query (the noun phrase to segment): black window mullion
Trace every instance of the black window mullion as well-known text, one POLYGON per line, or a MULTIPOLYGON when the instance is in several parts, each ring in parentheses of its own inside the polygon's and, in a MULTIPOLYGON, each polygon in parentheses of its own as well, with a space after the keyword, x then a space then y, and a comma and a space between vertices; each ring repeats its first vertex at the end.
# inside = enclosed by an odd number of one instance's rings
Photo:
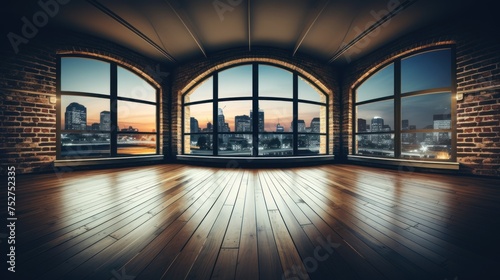
POLYGON ((254 62, 252 69, 252 97, 253 95, 252 104, 252 136, 253 134, 252 146, 253 150, 252 153, 253 156, 258 156, 259 134, 259 99, 258 89, 259 85, 258 80, 258 64, 254 62))
POLYGON ((112 157, 117 155, 117 147, 118 125, 117 104, 118 100, 117 99, 118 94, 117 85, 117 63, 111 63, 110 68, 110 119, 111 123, 110 130, 111 128, 110 135, 110 153, 112 157))
POLYGON ((456 96, 457 92, 456 77, 456 47, 454 46, 450 49, 451 57, 451 91, 452 95, 451 108, 451 136, 452 138, 451 143, 452 147, 451 154, 451 159, 453 162, 457 162, 457 100, 456 96))
POLYGON ((298 153, 298 77, 297 73, 294 72, 293 77, 293 107, 292 126, 293 132, 292 141, 293 151, 293 155, 297 155, 298 153))
MULTIPOLYGON (((185 119, 185 96, 182 96, 181 101, 181 154, 185 154, 185 138, 186 134, 185 131, 186 129, 185 124, 186 126, 185 119)), ((191 128, 189 131, 189 135, 191 135, 191 128)), ((172 141, 172 139, 174 138, 170 137, 170 141, 172 141)), ((170 126, 172 125, 172 122, 170 122, 170 126)), ((170 127, 170 129, 171 131, 172 127, 170 127)))
POLYGON ((218 120, 218 73, 216 72, 213 76, 213 127, 213 134, 212 139, 213 155, 216 156, 218 155, 218 136, 219 138, 218 132, 219 134, 218 127, 219 127, 218 120))
POLYGON ((397 59, 394 64, 394 121, 395 119, 394 128, 394 158, 401 158, 401 123, 402 122, 401 117, 401 60, 397 59))
POLYGON ((57 61, 56 76, 57 74, 56 81, 57 79, 56 88, 56 98, 57 96, 56 103, 56 144, 57 142, 56 149, 56 159, 60 159, 61 157, 62 142, 61 129, 62 125, 61 98, 62 94, 61 93, 61 62, 62 58, 58 57, 57 61))

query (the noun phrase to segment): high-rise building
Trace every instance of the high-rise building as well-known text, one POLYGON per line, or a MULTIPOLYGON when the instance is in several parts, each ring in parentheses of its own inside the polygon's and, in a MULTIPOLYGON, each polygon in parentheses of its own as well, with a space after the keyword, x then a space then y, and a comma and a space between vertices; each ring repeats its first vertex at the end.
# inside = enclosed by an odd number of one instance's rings
MULTIPOLYGON (((384 119, 376 116, 371 120, 371 126, 370 124, 371 130, 369 131, 374 132, 379 132, 384 131, 384 119)), ((382 140, 383 142, 383 136, 381 135, 376 135, 378 134, 374 135, 370 135, 370 138, 373 143, 377 144, 381 144, 382 140)))
POLYGON ((298 119, 297 124, 298 129, 297 129, 300 134, 300 132, 304 132, 306 131, 306 127, 305 122, 304 120, 299 120, 298 119))
POLYGON ((86 130, 87 128, 87 112, 86 107, 78 103, 74 102, 72 102, 66 107, 65 116, 65 129, 68 130, 86 130))
MULTIPOLYGON (((300 132, 306 132, 306 128, 305 121, 303 120, 297 120, 297 131, 300 132)), ((290 127, 290 132, 293 132, 294 123, 292 120, 290 127)))
POLYGON ((320 133, 320 118, 318 117, 316 117, 312 119, 311 122, 310 126, 312 134, 313 133, 320 133))
POLYGON ((251 118, 247 115, 241 115, 239 116, 235 116, 235 131, 238 132, 251 132, 251 118))
POLYGON ((409 120, 402 120, 402 127, 401 125, 402 130, 408 130, 409 128, 409 120))
POLYGON ((207 122, 206 129, 205 127, 204 132, 212 132, 213 130, 213 126, 211 122, 207 122))
POLYGON ((110 113, 109 111, 102 111, 100 114, 100 130, 105 131, 109 131, 111 130, 111 126, 110 113))
MULTIPOLYGON (((264 111, 260 109, 259 108, 258 115, 258 131, 260 132, 264 132, 264 111)), ((253 112, 254 111, 250 110, 250 118, 251 126, 253 123, 253 112)))
POLYGON ((96 131, 100 130, 100 123, 92 123, 91 128, 91 130, 96 131))
POLYGON ((197 119, 193 117, 190 117, 190 133, 198 133, 200 129, 199 128, 199 124, 197 119))
POLYGON ((371 132, 379 132, 384 130, 384 119, 381 118, 376 116, 371 121, 371 126, 370 124, 371 130, 371 132))
MULTIPOLYGON (((433 129, 447 129, 451 128, 451 114, 437 114, 433 115, 433 129)), ((444 141, 448 141, 450 137, 449 136, 448 132, 434 132, 434 140, 437 144, 444 141)))
MULTIPOLYGON (((300 132, 306 132, 306 122, 303 120, 297 120, 297 131, 300 132)), ((290 124, 290 132, 293 132, 293 120, 290 124)))
POLYGON ((360 132, 366 132, 367 130, 367 124, 365 119, 359 118, 357 120, 357 131, 360 132))

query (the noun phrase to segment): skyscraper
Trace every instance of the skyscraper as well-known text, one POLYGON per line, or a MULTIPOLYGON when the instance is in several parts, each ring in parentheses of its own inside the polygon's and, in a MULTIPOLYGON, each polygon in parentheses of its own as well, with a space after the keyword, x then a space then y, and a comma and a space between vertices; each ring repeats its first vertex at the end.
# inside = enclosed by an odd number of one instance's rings
MULTIPOLYGON (((303 120, 297 120, 297 131, 300 132, 306 132, 306 128, 305 121, 303 120)), ((294 123, 292 120, 290 127, 290 132, 293 132, 294 123)))
MULTIPOLYGON (((260 132, 264 132, 264 111, 260 109, 259 108, 258 117, 258 131, 260 132)), ((253 113, 251 109, 250 111, 250 120, 252 126, 253 124, 253 113)))
POLYGON ((65 116, 65 129, 68 130, 86 130, 87 128, 87 112, 86 107, 78 103, 74 102, 72 102, 66 107, 65 116))
POLYGON ((199 124, 197 119, 193 117, 190 117, 190 133, 198 133, 199 131, 199 124))
MULTIPOLYGON (((451 128, 451 114, 435 114, 437 115, 433 115, 433 129, 447 129, 451 128)), ((448 132, 434 132, 434 142, 435 140, 437 144, 444 141, 448 141, 450 137, 449 136, 448 132)))
POLYGON ((409 128, 409 120, 402 120, 402 127, 401 125, 402 130, 408 130, 409 128))
POLYGON ((318 117, 316 117, 311 120, 310 128, 311 126, 311 132, 314 133, 320 133, 320 118, 318 117))
POLYGON ((235 131, 238 132, 250 132, 251 130, 251 120, 249 116, 247 115, 241 115, 239 116, 235 116, 235 131))
POLYGON ((383 119, 379 117, 375 116, 371 121, 371 132, 379 132, 384 130, 384 119, 383 119))
MULTIPOLYGON (((371 126, 370 124, 371 130, 369 131, 374 132, 379 132, 384 131, 384 119, 380 118, 382 117, 375 116, 371 121, 371 126)), ((370 138, 372 142, 376 144, 380 144, 382 142, 383 138, 383 136, 381 135, 371 135, 370 138)))
POLYGON ((357 121, 357 131, 360 132, 365 132, 367 131, 366 120, 361 118, 358 118, 357 121))
POLYGON ((102 111, 100 114, 100 130, 105 131, 109 131, 111 130, 111 126, 110 113, 109 111, 102 111))

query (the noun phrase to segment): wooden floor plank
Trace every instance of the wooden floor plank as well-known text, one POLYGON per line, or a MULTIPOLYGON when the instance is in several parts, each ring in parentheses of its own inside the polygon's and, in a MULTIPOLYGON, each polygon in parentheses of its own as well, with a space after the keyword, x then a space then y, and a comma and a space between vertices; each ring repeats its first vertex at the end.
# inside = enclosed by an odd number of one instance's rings
POLYGON ((238 249, 221 249, 219 254, 212 274, 210 279, 215 280, 236 279, 235 277, 237 261, 238 253, 238 249))
POLYGON ((255 208, 255 190, 257 182, 255 171, 250 171, 245 173, 245 176, 242 183, 247 185, 245 199, 245 204, 243 213, 243 217, 238 254, 238 262, 235 275, 236 279, 258 279, 259 275, 258 266, 257 231, 256 227, 255 208))
POLYGON ((259 275, 260 279, 280 279, 283 274, 281 267, 280 257, 278 253, 268 213, 269 209, 267 207, 263 192, 262 177, 258 177, 259 182, 256 187, 255 193, 256 209, 256 217, 257 235, 258 249, 259 271, 259 275))
POLYGON ((16 195, 16 258, 18 279, 117 279, 123 276, 139 279, 378 279, 486 279, 500 267, 497 232, 500 227, 500 190, 497 179, 412 172, 341 164, 287 169, 224 169, 173 164, 161 164, 148 166, 18 176, 16 195))

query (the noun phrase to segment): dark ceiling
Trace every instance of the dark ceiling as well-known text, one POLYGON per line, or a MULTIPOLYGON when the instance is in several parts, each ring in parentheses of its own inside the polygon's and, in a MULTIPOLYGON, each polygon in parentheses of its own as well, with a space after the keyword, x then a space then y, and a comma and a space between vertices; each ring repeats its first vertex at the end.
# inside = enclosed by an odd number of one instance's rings
MULTIPOLYGON (((293 55, 303 53, 334 65, 340 65, 360 57, 401 36, 445 18, 454 16, 470 8, 477 1, 425 0, 373 0, 369 1, 355 0, 215 0, 144 0, 140 1, 126 0, 59 0, 62 4, 58 4, 58 10, 51 8, 54 12, 49 21, 50 27, 60 27, 100 37, 124 46, 144 55, 170 65, 174 65, 194 58, 209 57, 216 52, 230 48, 252 48, 264 46, 283 49, 293 55)), ((23 25, 22 17, 32 20, 34 15, 44 9, 35 1, 18 1, 8 5, 4 11, 9 19, 3 18, 9 32, 20 33, 23 25)))

